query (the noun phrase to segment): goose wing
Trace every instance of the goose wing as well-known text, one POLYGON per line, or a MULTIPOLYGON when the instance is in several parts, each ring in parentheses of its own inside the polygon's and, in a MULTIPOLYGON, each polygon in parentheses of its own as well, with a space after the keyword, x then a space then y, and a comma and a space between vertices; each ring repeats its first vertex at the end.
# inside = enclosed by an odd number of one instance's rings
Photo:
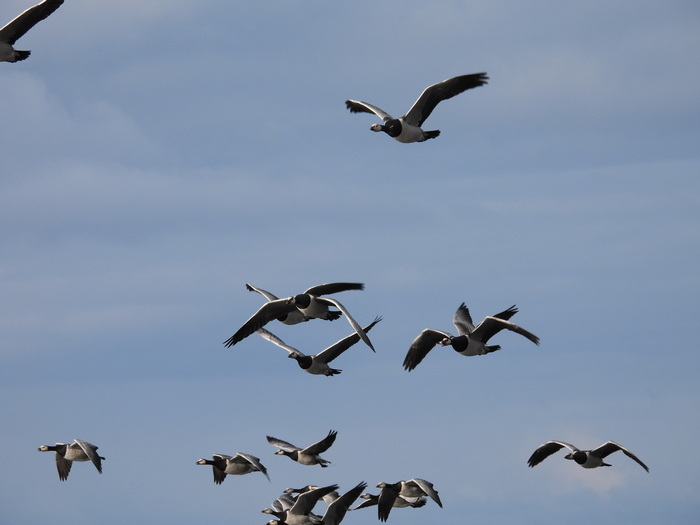
POLYGON ((414 340, 404 360, 403 365, 407 371, 411 371, 424 359, 434 346, 444 339, 453 337, 449 333, 429 328, 422 331, 414 340))
POLYGON ((302 449, 290 443, 280 439, 269 436, 266 436, 269 443, 273 446, 284 449, 290 451, 301 451, 302 449))
POLYGON ((366 500, 352 510, 358 510, 358 509, 370 507, 378 504, 378 495, 374 495, 367 493, 360 495, 361 499, 362 498, 366 500))
POLYGON ((222 484, 225 479, 227 475, 224 471, 226 467, 226 460, 233 459, 229 456, 224 454, 212 454, 212 460, 216 463, 211 465, 215 484, 222 484))
POLYGON ((369 113, 373 113, 382 119, 385 124, 388 121, 393 119, 390 115, 381 109, 375 106, 365 102, 361 101, 350 100, 346 100, 345 104, 348 109, 353 113, 358 113, 362 112, 369 113))
POLYGON ((256 332, 262 337, 272 343, 284 349, 290 353, 295 353, 303 356, 306 355, 294 348, 288 345, 275 335, 263 328, 259 328, 256 332))
POLYGON ((295 499, 291 495, 287 493, 283 493, 275 500, 271 504, 273 509, 278 512, 282 512, 287 510, 291 508, 295 503, 295 499))
POLYGON ((364 283, 358 283, 338 282, 336 283, 328 283, 314 286, 307 289, 304 293, 316 296, 326 295, 351 290, 364 290, 364 283))
POLYGON ((508 321, 513 316, 518 312, 516 305, 512 305, 512 306, 505 310, 492 316, 493 317, 508 321))
MULTIPOLYGON (((353 333, 325 349, 314 357, 315 359, 324 363, 329 363, 336 358, 346 350, 361 340, 358 333, 353 333)), ((373 322, 363 328, 364 332, 366 333, 382 319, 380 316, 377 316, 373 322)))
POLYGON ((254 466, 257 470, 261 472, 267 477, 268 481, 271 481, 266 468, 263 466, 258 458, 249 454, 238 452, 232 461, 236 462, 237 458, 241 458, 240 461, 244 461, 254 466))
POLYGON ((580 451, 575 446, 565 442, 552 440, 541 445, 536 449, 528 460, 528 467, 534 467, 548 457, 564 447, 568 448, 573 453, 580 451))
POLYGON ((317 455, 322 453, 329 449, 334 442, 337 436, 337 431, 331 430, 325 438, 303 449, 302 453, 313 455, 317 455))
POLYGON ((511 322, 494 316, 487 316, 474 330, 471 336, 476 340, 485 343, 492 337, 499 332, 506 329, 519 334, 525 337, 537 345, 539 345, 539 338, 530 332, 511 322))
POLYGON ((50 15, 63 3, 63 0, 46 0, 27 9, 3 27, 0 31, 0 40, 12 45, 36 24, 50 15))
POLYGON ((292 304, 288 304, 287 299, 279 299, 277 300, 269 301, 262 305, 255 314, 249 318, 237 332, 223 343, 227 347, 231 347, 261 328, 271 321, 289 312, 295 311, 296 307, 292 304))
POLYGON ((364 342, 374 351, 376 352, 371 342, 360 325, 353 318, 345 307, 338 301, 334 299, 325 297, 316 297, 316 300, 334 306, 343 313, 353 328, 362 340, 364 342))
POLYGON ((101 457, 97 454, 96 450, 99 448, 90 443, 79 439, 74 439, 75 443, 77 443, 87 456, 94 465, 100 474, 102 473, 101 457))
POLYGON ((608 441, 602 445, 591 451, 591 454, 601 458, 604 458, 609 455, 619 450, 629 457, 635 461, 641 466, 649 473, 649 468, 634 454, 624 447, 612 441, 608 441))
POLYGON ((473 331, 475 327, 474 326, 469 310, 464 302, 458 307, 455 313, 453 319, 453 323, 458 331, 459 335, 470 335, 473 331))
POLYGON ((407 482, 409 483, 412 482, 419 486, 431 499, 433 499, 442 509, 442 504, 438 495, 438 492, 434 489, 433 484, 425 480, 418 478, 413 478, 407 482))
POLYGON ((485 72, 454 77, 432 85, 425 89, 404 117, 404 120, 409 124, 420 127, 429 116, 437 105, 442 101, 453 97, 469 89, 481 86, 487 83, 488 78, 485 72))
POLYGON ((271 293, 259 288, 253 286, 247 283, 246 282, 246 287, 249 291, 253 291, 258 293, 262 295, 269 301, 273 301, 279 299, 278 297, 271 293))
POLYGON ((396 484, 390 485, 384 483, 378 497, 377 503, 378 509, 378 519, 381 521, 387 521, 390 512, 399 493, 396 484))
MULTIPOLYGON (((72 465, 72 461, 65 459, 65 457, 57 451, 54 454, 60 481, 65 481, 69 475, 72 465)), ((61 447, 68 448, 69 444, 60 443, 56 443, 55 447, 61 447)))
POLYGON ((366 482, 362 482, 357 485, 342 495, 331 503, 326 510, 323 516, 323 525, 338 525, 344 518, 349 508, 367 486, 366 482))

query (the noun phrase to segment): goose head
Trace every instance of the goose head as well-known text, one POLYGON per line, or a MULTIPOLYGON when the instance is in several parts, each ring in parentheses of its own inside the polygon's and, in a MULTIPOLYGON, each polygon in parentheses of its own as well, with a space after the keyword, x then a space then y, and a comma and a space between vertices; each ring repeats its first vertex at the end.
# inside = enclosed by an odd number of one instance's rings
POLYGON ((371 130, 376 132, 383 131, 393 138, 397 137, 401 134, 402 130, 402 126, 401 122, 397 119, 392 119, 387 121, 384 125, 378 124, 373 124, 370 128, 371 130))

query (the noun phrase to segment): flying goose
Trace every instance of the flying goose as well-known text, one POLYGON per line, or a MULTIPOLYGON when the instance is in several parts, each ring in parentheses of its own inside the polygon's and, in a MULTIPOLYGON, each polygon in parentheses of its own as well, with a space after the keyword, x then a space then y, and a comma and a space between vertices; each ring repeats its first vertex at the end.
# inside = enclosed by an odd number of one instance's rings
POLYGON ((566 442, 553 440, 540 445, 534 452, 528 460, 528 467, 534 467, 548 457, 564 447, 568 448, 571 452, 565 455, 566 459, 573 460, 582 467, 589 469, 604 466, 612 466, 603 461, 607 456, 619 450, 635 461, 648 472, 649 468, 638 458, 630 451, 618 444, 612 441, 608 441, 595 449, 591 450, 581 450, 574 446, 566 442))
POLYGON ((426 356, 437 343, 443 346, 452 346, 455 351, 464 356, 482 355, 499 350, 500 346, 496 345, 490 346, 486 344, 490 338, 505 329, 509 330, 524 336, 534 343, 539 345, 539 338, 526 330, 510 322, 509 319, 518 312, 515 305, 493 316, 488 316, 475 327, 467 307, 463 302, 457 310, 453 318, 453 322, 460 335, 454 336, 446 332, 428 328, 422 331, 413 342, 402 364, 407 371, 413 370, 426 356))
MULTIPOLYGON (((324 523, 321 517, 312 513, 312 511, 317 502, 325 495, 338 489, 338 485, 329 485, 331 486, 321 487, 307 491, 298 495, 292 506, 285 510, 280 511, 268 508, 264 509, 261 513, 271 514, 277 517, 280 523, 291 525, 320 525, 324 523)), ((269 524, 278 520, 271 520, 269 524)))
MULTIPOLYGON (((298 324, 310 320, 311 318, 304 315, 297 308, 277 318, 277 320, 285 324, 290 325, 298 324)), ((264 296, 269 301, 274 301, 279 299, 277 296, 265 290, 256 287, 247 283, 246 288, 250 291, 256 292, 264 296)), ((326 320, 334 320, 340 317, 342 313, 338 311, 330 311, 329 309, 326 320)))
POLYGON ((347 310, 341 303, 334 299, 320 296, 348 290, 361 290, 365 288, 362 283, 328 283, 309 288, 304 293, 284 299, 271 300, 266 303, 250 318, 243 325, 234 335, 224 342, 225 347, 230 347, 262 328, 271 321, 291 312, 298 311, 305 317, 327 319, 338 318, 328 307, 332 306, 338 309, 346 317, 361 339, 374 351, 373 347, 369 339, 360 326, 352 317, 347 310))
POLYGON ((212 465, 214 480, 216 484, 221 484, 228 475, 242 475, 254 472, 261 472, 270 480, 267 470, 260 462, 259 458, 248 454, 238 452, 234 457, 222 454, 212 454, 212 460, 200 459, 196 462, 199 465, 212 465))
MULTIPOLYGON (((408 507, 419 508, 425 505, 427 501, 425 497, 405 498, 399 495, 396 498, 392 506, 394 508, 404 508, 408 507)), ((373 506, 378 505, 379 495, 375 495, 367 493, 363 493, 359 497, 366 500, 352 510, 356 510, 373 506)))
POLYGON ((440 101, 451 98, 469 89, 481 86, 487 83, 488 78, 485 72, 454 77, 432 85, 425 89, 407 113, 398 120, 379 108, 366 102, 351 100, 345 102, 347 108, 353 113, 363 112, 375 114, 383 120, 383 124, 373 124, 370 129, 376 132, 383 131, 396 140, 403 143, 420 142, 439 136, 440 130, 426 131, 420 128, 440 101))
POLYGON ((90 443, 79 439, 74 439, 74 442, 70 444, 62 443, 57 443, 53 446, 49 445, 43 445, 37 449, 40 451, 54 451, 60 481, 66 481, 74 461, 81 462, 92 461, 99 473, 102 474, 101 460, 106 459, 98 455, 96 451, 99 448, 90 443))
POLYGON ((267 435, 267 439, 270 444, 280 449, 275 454, 288 456, 293 460, 303 465, 314 465, 318 464, 325 468, 330 462, 320 457, 320 454, 324 452, 331 447, 335 440, 337 435, 337 431, 331 430, 325 438, 303 449, 284 441, 267 435))
MULTIPOLYGON (((288 345, 275 335, 263 328, 256 331, 263 338, 288 351, 289 353, 288 357, 296 360, 300 368, 311 374, 331 376, 336 374, 340 374, 342 370, 331 368, 328 364, 360 340, 359 334, 354 333, 342 339, 315 355, 306 355, 300 351, 288 345)), ((381 317, 376 317, 372 323, 362 329, 366 333, 381 320, 381 317)))
POLYGON ((49 16, 63 3, 63 0, 46 0, 27 9, 6 25, 0 31, 0 61, 15 62, 25 60, 30 55, 31 51, 22 51, 14 49, 15 42, 31 29, 35 25, 49 16))
POLYGON ((399 496, 405 498, 418 498, 428 496, 432 499, 442 508, 442 504, 437 491, 433 489, 433 484, 425 480, 417 478, 414 478, 409 480, 401 481, 391 484, 383 482, 379 483, 377 487, 382 489, 378 498, 378 516, 380 521, 387 521, 390 512, 396 501, 399 496))

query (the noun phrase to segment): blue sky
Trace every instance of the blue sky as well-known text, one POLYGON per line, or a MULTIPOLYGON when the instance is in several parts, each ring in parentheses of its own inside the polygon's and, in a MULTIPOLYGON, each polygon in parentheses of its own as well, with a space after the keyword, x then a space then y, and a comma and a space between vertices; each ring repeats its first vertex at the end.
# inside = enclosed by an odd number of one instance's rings
MULTIPOLYGON (((0 474, 1 523, 266 523, 261 511, 287 486, 340 483, 341 488, 419 477, 432 481, 445 505, 392 511, 391 523, 649 524, 694 522, 700 517, 698 459, 692 455, 700 425, 698 329, 700 220, 700 102, 700 10, 695 2, 409 1, 334 3, 315 1, 233 2, 202 0, 96 2, 70 0, 17 43, 33 53, 24 63, 0 63, 0 254, 0 327, 0 432, 7 451, 0 474), (255 335, 227 350, 222 344, 260 305, 263 298, 244 289, 246 281, 283 297, 331 280, 365 282, 366 290, 336 296, 362 325, 383 317, 370 335, 378 353, 358 344, 333 363, 343 374, 330 378, 305 375, 284 352, 255 335), (542 338, 539 348, 516 334, 502 333, 492 340, 504 349, 488 356, 468 358, 437 348, 410 374, 400 366, 413 338, 426 326, 453 332, 452 315, 463 300, 476 321, 516 304, 521 310, 512 320, 542 338), (487 71, 491 83, 438 105, 425 127, 443 131, 438 139, 406 145, 368 130, 375 117, 346 111, 345 99, 367 100, 400 117, 427 85, 458 74, 487 71), (608 458, 613 467, 586 471, 556 455, 531 470, 525 462, 536 446, 552 438, 590 449, 610 439, 630 448, 651 468, 648 474, 620 452, 608 458), (59 482, 53 458, 36 447, 75 438, 95 443, 106 458, 101 476, 89 465, 76 463, 66 483, 59 482), (332 429, 339 431, 326 469, 303 467, 275 454, 265 434, 307 445, 332 429), (239 451, 259 456, 271 474, 228 478, 220 487, 196 459, 239 451)), ((341 321, 267 328, 305 353, 315 353, 351 332, 341 321)), ((0 9, 0 25, 30 6, 31 2, 7 0, 0 9)), ((375 512, 348 513, 345 524, 373 522, 375 512)))

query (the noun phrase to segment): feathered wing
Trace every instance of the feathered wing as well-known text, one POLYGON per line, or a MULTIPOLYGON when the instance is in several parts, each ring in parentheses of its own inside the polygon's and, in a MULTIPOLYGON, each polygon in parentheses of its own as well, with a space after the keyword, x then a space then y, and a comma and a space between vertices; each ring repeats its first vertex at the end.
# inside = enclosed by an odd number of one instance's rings
POLYGON ((72 461, 66 459, 61 455, 57 452, 55 452, 55 459, 60 480, 63 481, 67 480, 69 474, 72 466, 72 461))
POLYGON ((339 292, 351 290, 364 290, 364 283, 356 283, 338 282, 336 283, 328 283, 317 285, 307 289, 304 293, 316 296, 318 296, 339 293, 339 292))
POLYGON ((374 506, 378 504, 378 495, 374 495, 366 493, 359 496, 366 500, 352 510, 356 510, 369 507, 374 506))
POLYGON ((346 514, 348 509, 360 495, 367 486, 366 482, 362 482, 357 485, 339 497, 330 504, 328 506, 323 516, 323 525, 337 525, 342 521, 346 514))
POLYGON ((505 310, 492 316, 493 317, 508 321, 512 317, 519 311, 516 306, 517 305, 512 305, 512 306, 505 310))
POLYGON ((100 474, 102 473, 101 457, 97 454, 96 450, 99 448, 85 441, 74 438, 75 444, 76 442, 94 465, 100 474))
POLYGON ((238 452, 233 459, 234 461, 238 457, 242 458, 257 469, 259 471, 263 473, 267 477, 268 481, 271 481, 266 468, 263 466, 258 458, 249 454, 238 452))
POLYGON ((413 370, 439 342, 446 338, 452 338, 451 334, 430 328, 426 328, 414 340, 404 360, 403 365, 407 371, 413 370))
POLYGON ((226 460, 232 459, 231 456, 223 454, 212 454, 212 461, 215 463, 211 465, 215 484, 222 484, 225 479, 228 475, 224 472, 226 460))
POLYGON ((499 332, 505 329, 519 334, 525 337, 537 345, 539 345, 539 338, 530 332, 511 322, 503 319, 491 316, 487 316, 474 330, 471 337, 478 341, 485 343, 492 337, 499 332))
POLYGON ((295 503, 295 499, 291 495, 287 493, 283 493, 276 499, 271 503, 273 509, 278 512, 282 512, 287 510, 291 508, 295 503))
POLYGON ((35 25, 49 16, 62 4, 64 0, 47 0, 27 9, 3 27, 0 31, 0 40, 12 45, 35 25))
POLYGON ((464 302, 458 307, 455 313, 453 319, 453 323, 458 331, 459 335, 470 335, 473 331, 475 327, 474 326, 469 310, 464 302))
POLYGON ((528 466, 533 467, 540 463, 545 459, 559 450, 564 447, 568 448, 573 453, 580 451, 575 446, 565 442, 551 440, 541 445, 536 449, 528 460, 528 466))
MULTIPOLYGON (((359 334, 353 333, 337 342, 316 355, 315 359, 326 364, 332 361, 360 340, 359 334)), ((365 333, 371 330, 382 318, 378 316, 372 323, 364 327, 363 329, 365 333)))
POLYGON ((432 499, 442 508, 442 504, 438 495, 438 492, 434 489, 433 484, 425 480, 418 478, 414 478, 409 480, 417 485, 432 499))
POLYGON ((362 340, 366 344, 374 351, 376 352, 371 342, 360 325, 356 322, 347 309, 338 301, 332 298, 322 297, 316 297, 317 301, 323 302, 329 305, 332 305, 339 309, 347 319, 353 328, 362 340))
POLYGON ((273 294, 262 289, 253 286, 247 283, 246 282, 246 287, 249 291, 253 291, 258 293, 262 295, 269 301, 272 301, 280 299, 279 298, 273 294))
POLYGON ((256 332, 262 337, 272 343, 284 349, 290 353, 295 353, 304 356, 305 354, 283 342, 280 338, 263 328, 259 328, 256 332))
POLYGON ((398 495, 398 490, 392 485, 385 485, 380 492, 377 503, 378 509, 378 519, 383 522, 387 521, 390 512, 398 495))
POLYGON ((334 442, 337 436, 337 431, 331 430, 327 436, 323 439, 303 449, 303 453, 313 455, 317 455, 322 453, 329 449, 334 442))
POLYGON ((296 308, 293 304, 289 304, 287 299, 280 299, 269 301, 262 305, 255 314, 249 318, 237 332, 223 343, 227 347, 231 347, 258 330, 271 321, 287 313, 295 310, 296 308))
POLYGON ((404 117, 404 120, 409 124, 420 127, 423 123, 430 115, 436 106, 442 101, 453 97, 469 89, 481 86, 487 83, 488 78, 485 72, 454 77, 432 85, 425 89, 404 117))
POLYGON ((393 119, 390 115, 381 109, 371 104, 361 101, 350 100, 346 100, 345 104, 348 109, 353 113, 358 113, 362 112, 369 113, 373 113, 382 119, 385 124, 388 121, 393 119))
POLYGON ((649 473, 649 468, 634 454, 624 447, 612 441, 608 441, 602 445, 591 451, 591 454, 601 458, 604 458, 609 455, 619 450, 629 457, 635 461, 641 466, 649 473))
POLYGON ((301 451, 302 449, 288 442, 270 436, 266 436, 269 443, 273 446, 290 451, 301 451))
POLYGON ((381 492, 379 494, 379 498, 377 501, 377 516, 380 521, 385 521, 389 518, 389 514, 400 492, 392 486, 388 485, 383 487, 381 492))

